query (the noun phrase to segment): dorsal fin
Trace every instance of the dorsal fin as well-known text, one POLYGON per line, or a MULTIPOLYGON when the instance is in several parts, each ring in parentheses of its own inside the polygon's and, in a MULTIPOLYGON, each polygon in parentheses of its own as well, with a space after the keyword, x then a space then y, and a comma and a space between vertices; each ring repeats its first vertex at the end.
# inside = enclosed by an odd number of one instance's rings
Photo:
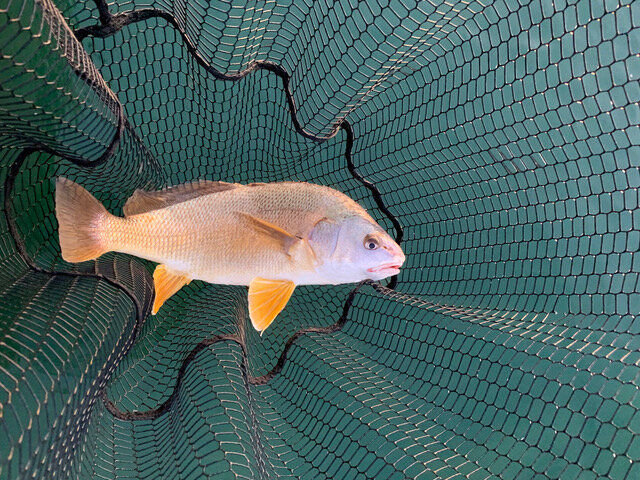
POLYGON ((136 190, 124 205, 123 210, 125 216, 129 216, 144 213, 187 201, 201 196, 228 190, 242 186, 240 184, 203 180, 195 182, 166 188, 159 191, 152 191, 136 190))

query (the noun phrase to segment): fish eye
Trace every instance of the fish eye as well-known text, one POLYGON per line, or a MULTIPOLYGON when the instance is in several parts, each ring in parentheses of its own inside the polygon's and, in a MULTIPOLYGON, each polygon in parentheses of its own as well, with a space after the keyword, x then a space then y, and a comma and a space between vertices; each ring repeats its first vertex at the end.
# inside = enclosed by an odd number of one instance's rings
POLYGON ((379 246, 379 242, 375 237, 371 236, 367 236, 364 240, 364 247, 368 250, 374 250, 378 248, 379 246))

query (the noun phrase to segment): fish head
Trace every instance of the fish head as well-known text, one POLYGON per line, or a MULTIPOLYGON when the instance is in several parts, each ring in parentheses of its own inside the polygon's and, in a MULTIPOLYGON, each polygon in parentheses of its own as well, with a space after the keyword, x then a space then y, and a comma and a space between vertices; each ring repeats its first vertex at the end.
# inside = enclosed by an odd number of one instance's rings
POLYGON ((389 234, 374 221, 360 216, 351 216, 339 221, 321 221, 315 227, 311 235, 310 243, 321 263, 323 271, 336 283, 351 283, 367 279, 379 280, 398 274, 405 260, 405 256, 401 248, 389 234))

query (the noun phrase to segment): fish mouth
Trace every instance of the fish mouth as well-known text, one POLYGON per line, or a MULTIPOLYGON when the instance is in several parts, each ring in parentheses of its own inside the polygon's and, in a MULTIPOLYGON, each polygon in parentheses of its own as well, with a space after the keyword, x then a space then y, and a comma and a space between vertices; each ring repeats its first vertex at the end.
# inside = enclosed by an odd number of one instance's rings
POLYGON ((398 262, 392 262, 384 264, 378 266, 367 269, 368 272, 373 273, 379 273, 390 274, 394 275, 399 274, 402 263, 398 262))

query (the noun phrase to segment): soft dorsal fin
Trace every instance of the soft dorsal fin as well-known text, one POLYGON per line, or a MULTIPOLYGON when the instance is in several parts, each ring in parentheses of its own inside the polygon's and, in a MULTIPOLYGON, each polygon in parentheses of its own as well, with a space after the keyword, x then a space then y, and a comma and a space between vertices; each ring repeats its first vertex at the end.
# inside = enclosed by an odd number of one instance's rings
POLYGON ((181 289, 185 285, 190 283, 191 279, 179 273, 174 272, 170 270, 164 265, 161 264, 156 267, 153 277, 154 278, 155 296, 152 310, 152 314, 155 315, 166 300, 181 289))
POLYGON ((249 286, 248 301, 250 318, 253 325, 256 330, 262 333, 268 327, 287 304, 295 288, 295 284, 291 281, 285 280, 272 280, 256 277, 251 282, 249 286))
POLYGON ((129 216, 144 213, 187 201, 201 196, 228 190, 242 186, 240 184, 203 180, 195 182, 171 187, 158 191, 152 191, 136 190, 124 205, 123 209, 125 216, 129 216))

